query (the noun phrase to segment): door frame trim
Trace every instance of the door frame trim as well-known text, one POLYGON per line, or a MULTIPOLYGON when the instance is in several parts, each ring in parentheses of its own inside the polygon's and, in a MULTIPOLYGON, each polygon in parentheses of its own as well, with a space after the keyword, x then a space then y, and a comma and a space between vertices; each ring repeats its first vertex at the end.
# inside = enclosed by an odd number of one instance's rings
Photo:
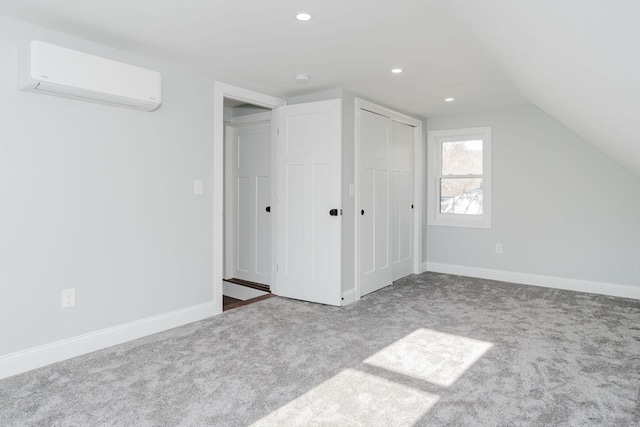
POLYGON ((389 118, 395 121, 414 127, 414 183, 413 198, 414 202, 412 242, 414 258, 412 270, 414 274, 421 274, 422 246, 422 222, 423 200, 422 194, 424 166, 422 162, 423 154, 423 125, 421 120, 409 116, 360 98, 355 97, 355 162, 354 166, 355 196, 354 222, 355 228, 355 240, 354 248, 355 254, 354 285, 356 302, 361 298, 361 285, 360 240, 361 230, 359 214, 361 207, 361 191, 360 172, 361 162, 360 155, 361 143, 360 138, 361 110, 366 110, 389 118))
POLYGON ((247 125, 252 125, 260 123, 271 122, 272 112, 262 112, 235 117, 231 117, 227 125, 234 127, 239 127, 247 125))
MULTIPOLYGON (((214 86, 214 117, 213 173, 212 181, 213 193, 213 300, 216 314, 222 313, 222 288, 224 265, 224 149, 225 140, 224 135, 225 124, 224 119, 224 99, 227 98, 267 108, 273 110, 286 104, 286 100, 246 89, 215 81, 214 86)), ((271 172, 275 172, 275 153, 276 129, 275 114, 272 114, 271 145, 271 172)), ((275 222, 272 218, 272 249, 275 242, 275 222)), ((272 286, 275 285, 275 280, 272 255, 272 286)), ((275 194, 275 189, 272 181, 272 198, 275 194)))

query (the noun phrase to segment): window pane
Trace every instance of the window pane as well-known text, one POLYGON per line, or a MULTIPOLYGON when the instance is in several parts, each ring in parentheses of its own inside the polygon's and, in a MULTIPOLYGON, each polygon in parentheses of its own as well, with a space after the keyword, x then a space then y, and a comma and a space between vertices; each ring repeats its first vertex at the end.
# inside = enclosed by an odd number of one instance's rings
POLYGON ((442 142, 442 175, 482 175, 482 140, 470 140, 468 141, 442 142))
POLYGON ((475 215, 482 215, 483 197, 482 178, 442 178, 440 182, 441 195, 440 206, 440 212, 445 213, 475 215))

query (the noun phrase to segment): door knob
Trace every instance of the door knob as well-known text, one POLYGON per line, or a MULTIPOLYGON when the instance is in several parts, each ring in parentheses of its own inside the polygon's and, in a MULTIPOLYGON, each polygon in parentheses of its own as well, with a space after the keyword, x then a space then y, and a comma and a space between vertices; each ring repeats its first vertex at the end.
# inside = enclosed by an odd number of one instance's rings
POLYGON ((338 209, 332 209, 329 211, 329 215, 332 216, 338 216, 338 209))
POLYGON ((361 210, 361 215, 364 215, 365 211, 363 210, 361 210))
POLYGON ((267 206, 265 210, 267 211, 265 212, 270 212, 271 211, 270 206, 267 206))

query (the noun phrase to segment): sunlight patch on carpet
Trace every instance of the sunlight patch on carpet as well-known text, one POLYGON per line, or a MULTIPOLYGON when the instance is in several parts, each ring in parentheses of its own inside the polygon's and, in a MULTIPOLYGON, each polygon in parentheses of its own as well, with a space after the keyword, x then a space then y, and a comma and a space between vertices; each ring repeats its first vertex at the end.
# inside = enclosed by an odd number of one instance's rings
POLYGON ((419 329, 388 346, 365 360, 364 363, 435 384, 440 386, 449 387, 458 379, 494 345, 490 342, 486 342, 427 329, 419 329))
POLYGON ((440 398, 433 394, 397 383, 363 372, 350 369, 341 372, 308 392, 254 423, 252 427, 283 426, 332 425, 347 426, 374 425, 395 426, 413 426, 440 398))

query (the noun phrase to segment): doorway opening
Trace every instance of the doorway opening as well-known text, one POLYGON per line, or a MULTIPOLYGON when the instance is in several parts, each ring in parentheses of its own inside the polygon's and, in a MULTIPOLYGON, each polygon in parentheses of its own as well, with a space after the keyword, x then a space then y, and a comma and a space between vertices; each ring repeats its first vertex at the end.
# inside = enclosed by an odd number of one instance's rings
MULTIPOLYGON (((214 154, 213 161, 214 169, 213 184, 213 239, 214 243, 213 258, 213 297, 216 302, 216 314, 223 312, 223 284, 226 277, 226 264, 228 260, 226 244, 226 231, 225 216, 228 215, 225 211, 229 204, 227 200, 228 192, 225 192, 225 187, 228 183, 225 177, 225 109, 229 119, 235 115, 242 116, 241 109, 245 113, 251 113, 266 112, 271 115, 271 134, 269 151, 271 156, 275 155, 271 146, 275 140, 273 109, 286 104, 285 100, 234 86, 219 82, 215 82, 214 101, 214 154), (245 105, 233 114, 228 110, 245 105), (265 111, 259 111, 260 107, 265 111)), ((269 291, 275 291, 275 284, 272 276, 269 291)), ((273 277, 273 257, 269 255, 269 262, 271 266, 271 273, 273 277)), ((245 301, 260 295, 243 296, 245 301)), ((273 183, 269 194, 275 194, 273 183)), ((273 221, 271 221, 271 236, 273 236, 273 221)), ((274 167, 274 158, 272 157, 270 167, 274 167)))
POLYGON ((272 262, 271 225, 271 207, 272 109, 239 100, 224 97, 224 212, 223 216, 224 228, 223 311, 252 303, 263 299, 271 294, 271 266, 272 262))

